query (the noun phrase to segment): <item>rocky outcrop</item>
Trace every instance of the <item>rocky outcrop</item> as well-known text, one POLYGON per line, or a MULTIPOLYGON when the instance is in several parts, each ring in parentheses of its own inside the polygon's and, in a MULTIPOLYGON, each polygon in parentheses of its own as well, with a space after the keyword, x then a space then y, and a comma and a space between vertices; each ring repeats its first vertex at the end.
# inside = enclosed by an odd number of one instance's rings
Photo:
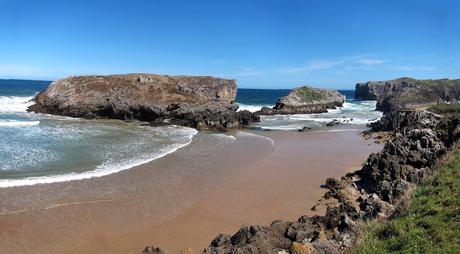
POLYGON ((356 84, 355 95, 355 99, 368 100, 377 100, 377 110, 385 112, 389 112, 398 110, 420 108, 439 103, 450 102, 456 102, 460 97, 460 79, 454 80, 445 79, 433 80, 418 80, 410 78, 400 78, 400 79, 385 81, 372 81, 364 83, 360 83, 356 84))
POLYGON ((437 168, 448 151, 460 138, 460 119, 456 116, 444 117, 425 112, 393 112, 391 116, 383 116, 381 125, 375 125, 394 132, 394 137, 386 143, 382 151, 378 153, 370 155, 361 170, 348 174, 340 179, 327 179, 325 186, 329 191, 325 194, 325 199, 333 199, 337 201, 329 204, 325 216, 302 216, 296 222, 276 221, 269 226, 255 226, 245 225, 237 233, 232 236, 221 234, 215 238, 204 252, 219 254, 242 253, 340 253, 352 245, 360 232, 360 228, 364 221, 380 218, 391 218, 398 210, 400 205, 405 199, 409 191, 437 168), (397 124, 391 125, 387 121, 391 118, 396 119, 397 124))
POLYGON ((385 113, 380 120, 369 124, 371 131, 375 132, 386 131, 384 132, 390 131, 400 133, 407 129, 434 129, 439 123, 443 117, 443 116, 424 110, 425 111, 397 111, 393 112, 385 113))
POLYGON ((304 86, 295 89, 285 96, 281 97, 273 108, 263 107, 260 112, 261 115, 286 114, 298 114, 319 113, 323 113, 327 112, 327 109, 334 109, 343 105, 345 98, 342 94, 335 90, 321 89, 304 86))
POLYGON ((47 89, 35 97, 35 104, 28 109, 34 112, 85 118, 109 118, 127 120, 133 119, 150 122, 154 125, 165 124, 177 124, 202 129, 211 128, 215 129, 240 128, 258 120, 258 116, 246 111, 236 112, 238 106, 234 103, 237 90, 236 81, 204 76, 197 77, 189 76, 166 76, 151 74, 129 74, 125 75, 95 76, 75 76, 53 82, 47 89))

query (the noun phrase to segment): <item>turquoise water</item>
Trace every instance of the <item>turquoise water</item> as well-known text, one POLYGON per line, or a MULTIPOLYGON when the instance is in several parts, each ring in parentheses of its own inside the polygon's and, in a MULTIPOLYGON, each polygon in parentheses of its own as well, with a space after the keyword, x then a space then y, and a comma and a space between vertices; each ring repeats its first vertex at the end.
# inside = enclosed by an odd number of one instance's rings
MULTIPOLYGON (((46 88, 51 82, 43 81, 0 80, 0 187, 4 187, 75 180, 102 176, 118 172, 163 156, 189 144, 197 132, 193 129, 173 126, 155 127, 143 126, 139 123, 130 123, 114 120, 89 120, 30 113, 26 112, 27 107, 32 105, 31 99, 40 91, 46 88)), ((381 114, 375 111, 375 102, 355 101, 352 97, 353 91, 341 91, 348 97, 344 107, 322 114, 273 116, 263 116, 261 122, 256 125, 263 129, 295 130, 305 126, 314 128, 322 126, 336 118, 347 125, 362 125, 379 118, 381 114)), ((274 106, 278 97, 288 94, 289 90, 239 89, 237 99, 241 109, 257 110, 264 106, 274 106)))

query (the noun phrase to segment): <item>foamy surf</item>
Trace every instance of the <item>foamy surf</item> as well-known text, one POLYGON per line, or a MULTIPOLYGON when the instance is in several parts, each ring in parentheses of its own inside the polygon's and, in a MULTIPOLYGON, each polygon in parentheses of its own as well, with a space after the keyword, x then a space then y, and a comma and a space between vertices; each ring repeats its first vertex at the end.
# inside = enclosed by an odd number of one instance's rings
POLYGON ((225 140, 234 141, 236 140, 236 137, 232 135, 229 135, 221 133, 215 133, 210 135, 214 136, 212 137, 217 137, 217 138, 225 140))
POLYGON ((238 111, 241 111, 246 110, 252 112, 260 111, 262 108, 263 107, 273 107, 273 105, 248 105, 240 103, 239 102, 239 106, 238 111))
POLYGON ((265 116, 261 116, 261 122, 255 126, 262 129, 281 130, 297 130, 306 127, 314 128, 323 127, 327 124, 334 121, 336 123, 344 125, 365 125, 377 121, 381 118, 382 113, 375 110, 376 102, 374 101, 357 101, 351 100, 344 103, 343 107, 339 107, 335 109, 329 109, 327 113, 309 114, 276 115, 265 116))
POLYGON ((0 112, 26 112, 27 108, 35 103, 32 101, 33 97, 34 96, 0 96, 0 112))
POLYGON ((28 177, 20 179, 0 179, 0 188, 20 186, 27 186, 39 184, 47 184, 52 183, 73 181, 101 177, 117 173, 143 164, 156 160, 174 152, 188 145, 192 142, 193 138, 198 132, 194 129, 186 128, 188 134, 188 141, 182 144, 174 144, 161 149, 147 158, 132 159, 113 164, 105 163, 98 166, 95 170, 78 173, 58 174, 36 177, 28 177))
POLYGON ((40 123, 40 121, 25 121, 7 120, 0 120, 0 127, 19 127, 30 126, 39 125, 40 123))

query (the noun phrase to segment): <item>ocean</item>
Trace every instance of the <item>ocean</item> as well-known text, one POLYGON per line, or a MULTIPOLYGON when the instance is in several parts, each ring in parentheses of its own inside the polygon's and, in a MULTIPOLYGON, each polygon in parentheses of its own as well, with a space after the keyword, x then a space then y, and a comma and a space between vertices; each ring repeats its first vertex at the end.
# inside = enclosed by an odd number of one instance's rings
MULTIPOLYGON (((112 174, 157 159, 175 151, 180 148, 190 144, 197 131, 190 128, 175 126, 152 127, 115 120, 89 120, 41 114, 28 113, 25 109, 32 104, 31 99, 39 92, 45 89, 51 82, 47 81, 0 80, 0 187, 27 185, 84 179, 112 174)), ((343 107, 321 114, 273 116, 262 116, 261 122, 256 125, 256 129, 288 130, 296 130, 304 127, 321 128, 334 119, 338 120, 345 126, 364 125, 381 117, 381 113, 375 110, 375 102, 353 100, 353 90, 341 91, 347 98, 343 107)), ((290 90, 238 89, 237 100, 241 109, 255 111, 264 106, 273 106, 278 98, 288 93, 290 90)))
MULTIPOLYGON (((326 113, 316 114, 274 115, 276 116, 261 116, 261 122, 255 125, 261 129, 280 130, 298 130, 304 127, 311 128, 321 128, 326 126, 330 121, 337 120, 345 127, 350 127, 358 125, 365 125, 377 120, 382 116, 381 112, 375 110, 376 106, 376 101, 363 101, 354 99, 354 90, 338 90, 347 98, 342 107, 330 110, 326 113)), ((252 112, 260 110, 264 106, 272 107, 276 104, 277 98, 288 94, 290 90, 281 89, 277 90, 249 89, 238 89, 237 101, 240 105, 240 110, 248 110, 252 112)))

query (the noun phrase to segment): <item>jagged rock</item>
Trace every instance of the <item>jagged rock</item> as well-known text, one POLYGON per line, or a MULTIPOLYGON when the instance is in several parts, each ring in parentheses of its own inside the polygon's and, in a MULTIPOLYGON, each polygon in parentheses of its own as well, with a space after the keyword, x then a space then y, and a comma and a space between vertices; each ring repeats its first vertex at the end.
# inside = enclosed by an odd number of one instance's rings
POLYGON ((311 127, 308 127, 304 126, 304 127, 298 130, 298 132, 303 132, 307 130, 311 130, 311 127))
POLYGON ((278 253, 278 251, 285 249, 289 249, 292 244, 292 241, 284 237, 284 231, 279 229, 287 225, 281 225, 283 222, 274 222, 270 227, 259 226, 245 225, 235 234, 231 238, 231 242, 228 242, 226 236, 219 235, 218 238, 214 239, 209 248, 205 249, 207 253, 278 253))
POLYGON ((164 252, 164 250, 159 247, 151 246, 146 246, 143 251, 143 253, 147 253, 160 254, 166 254, 166 252, 164 252))
POLYGON ((338 254, 341 252, 339 251, 340 245, 335 241, 329 241, 317 240, 319 241, 312 242, 312 244, 315 249, 315 254, 338 254))
POLYGON ((46 90, 38 94, 34 99, 36 103, 29 107, 29 111, 75 117, 90 118, 107 118, 127 120, 138 120, 151 122, 156 125, 161 124, 177 124, 202 129, 210 128, 215 129, 238 128, 258 120, 258 116, 247 111, 236 112, 238 105, 234 103, 237 90, 236 81, 204 76, 197 77, 187 76, 165 76, 153 74, 129 74, 125 75, 93 76, 75 76, 53 82, 46 90))
POLYGON ((331 121, 326 124, 326 126, 330 126, 328 127, 333 126, 340 124, 340 121, 336 119, 335 119, 331 121))
POLYGON ((320 113, 327 112, 327 109, 334 109, 340 106, 344 103, 345 97, 336 90, 321 89, 304 86, 295 89, 285 96, 281 97, 273 108, 263 107, 259 113, 262 115, 285 114, 297 114, 320 113))
POLYGON ((219 234, 211 243, 212 246, 217 247, 221 247, 225 246, 233 244, 232 243, 231 236, 224 234, 219 234))
POLYGON ((329 178, 327 179, 326 180, 326 187, 330 189, 341 188, 343 188, 342 184, 340 183, 342 182, 334 178, 329 178))
POLYGON ((395 111, 393 112, 385 113, 382 118, 378 121, 374 122, 370 124, 371 130, 375 132, 384 131, 392 131, 401 133, 406 129, 422 129, 433 128, 438 125, 441 120, 442 116, 426 111, 407 112, 401 111, 395 111))
POLYGON ((291 247, 291 254, 311 254, 315 253, 315 250, 312 244, 310 243, 303 243, 293 242, 292 246, 291 247))
MULTIPOLYGON (((396 183, 401 180, 412 181, 415 172, 419 169, 436 165, 438 158, 447 152, 447 148, 432 129, 412 129, 403 134, 399 133, 385 145, 382 151, 377 154, 371 154, 362 169, 358 174, 362 179, 357 183, 360 189, 363 188, 368 193, 375 193, 387 201, 391 202, 394 197, 395 186, 391 183, 396 183)), ((397 195, 402 194, 398 190, 397 195)))
POLYGON ((460 79, 454 80, 445 79, 435 80, 418 80, 410 78, 400 78, 400 79, 385 81, 372 81, 364 83, 360 83, 356 84, 355 95, 355 99, 372 100, 377 100, 377 109, 384 112, 390 112, 403 109, 408 109, 417 108, 422 106, 431 105, 446 101, 446 102, 457 101, 460 96, 460 79))

